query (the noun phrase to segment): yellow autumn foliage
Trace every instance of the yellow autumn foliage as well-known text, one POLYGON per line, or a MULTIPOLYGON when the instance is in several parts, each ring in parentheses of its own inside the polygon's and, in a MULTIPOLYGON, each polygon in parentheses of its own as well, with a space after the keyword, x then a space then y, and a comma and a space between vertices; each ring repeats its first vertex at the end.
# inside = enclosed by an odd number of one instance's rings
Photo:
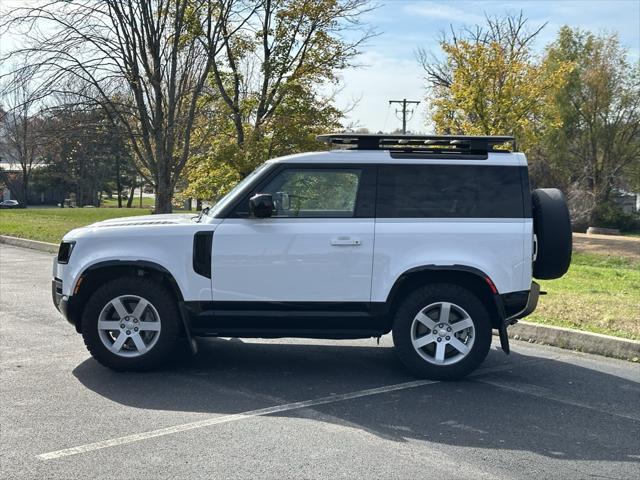
POLYGON ((459 40, 449 42, 443 41, 440 46, 446 55, 446 64, 451 74, 451 84, 447 86, 437 86, 433 88, 431 102, 433 113, 432 117, 438 132, 456 134, 485 135, 514 134, 522 150, 535 144, 544 128, 559 123, 561 118, 549 98, 564 84, 573 67, 569 62, 550 72, 543 62, 534 62, 527 51, 510 48, 496 41, 487 42, 459 40))

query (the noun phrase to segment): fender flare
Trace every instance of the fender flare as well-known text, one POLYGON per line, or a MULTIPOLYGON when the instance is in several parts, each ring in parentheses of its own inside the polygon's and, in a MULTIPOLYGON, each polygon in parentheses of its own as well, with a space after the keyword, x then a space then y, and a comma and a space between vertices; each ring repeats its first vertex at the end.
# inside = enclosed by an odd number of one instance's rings
MULTIPOLYGON (((75 327, 77 332, 81 333, 79 317, 81 315, 84 303, 75 293, 80 286, 82 279, 91 271, 112 267, 125 267, 140 268, 157 272, 164 276, 169 282, 172 289, 177 296, 176 300, 179 306, 184 303, 184 298, 181 290, 175 278, 168 269, 154 262, 143 260, 107 260, 94 263, 87 266, 77 275, 72 291, 74 293, 69 299, 65 316, 75 327)), ((194 354, 198 351, 191 338, 191 333, 190 324, 184 313, 183 309, 180 308, 181 319, 185 328, 185 332, 189 339, 191 344, 191 348, 194 354)))
POLYGON ((433 271, 434 272, 456 272, 470 274, 476 277, 485 283, 491 292, 492 301, 497 317, 497 326, 500 336, 501 346, 504 352, 508 354, 510 352, 509 341, 506 330, 508 323, 503 302, 493 281, 488 274, 477 268, 465 265, 458 264, 446 265, 435 265, 431 264, 411 268, 399 275, 391 289, 387 297, 386 304, 390 306, 396 301, 396 297, 404 282, 407 278, 416 273, 433 271))
POLYGON ((467 273, 472 274, 484 281, 491 290, 494 295, 498 294, 496 286, 488 275, 481 270, 477 268, 459 264, 445 265, 439 265, 429 264, 408 269, 398 276, 387 296, 387 302, 392 302, 394 299, 397 292, 406 278, 415 273, 430 271, 450 271, 467 273))
POLYGON ((169 280, 176 293, 178 294, 178 300, 182 301, 184 297, 180 287, 172 273, 165 267, 155 262, 144 260, 108 260, 104 261, 101 261, 91 264, 86 267, 78 274, 72 291, 75 291, 81 278, 86 275, 91 271, 111 267, 138 267, 143 269, 154 270, 166 276, 169 280))

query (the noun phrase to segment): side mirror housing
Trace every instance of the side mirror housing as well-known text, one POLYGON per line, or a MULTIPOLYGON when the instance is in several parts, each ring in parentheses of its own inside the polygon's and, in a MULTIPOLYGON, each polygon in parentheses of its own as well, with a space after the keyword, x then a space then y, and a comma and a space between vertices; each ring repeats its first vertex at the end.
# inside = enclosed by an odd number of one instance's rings
POLYGON ((249 201, 250 212, 251 216, 258 218, 264 218, 271 217, 275 208, 274 205, 273 199, 271 194, 262 194, 258 193, 251 197, 249 201))

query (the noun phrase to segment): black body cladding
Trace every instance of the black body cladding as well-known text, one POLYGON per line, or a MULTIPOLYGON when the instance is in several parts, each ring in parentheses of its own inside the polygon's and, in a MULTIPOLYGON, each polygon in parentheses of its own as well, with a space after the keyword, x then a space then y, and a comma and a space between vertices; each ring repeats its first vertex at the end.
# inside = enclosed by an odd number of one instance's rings
POLYGON ((211 278, 211 265, 212 243, 213 231, 204 231, 202 232, 198 232, 194 235, 193 248, 193 270, 197 273, 207 278, 211 278))
POLYGON ((57 259, 58 263, 63 264, 67 264, 71 255, 75 242, 70 242, 64 241, 60 244, 57 259))

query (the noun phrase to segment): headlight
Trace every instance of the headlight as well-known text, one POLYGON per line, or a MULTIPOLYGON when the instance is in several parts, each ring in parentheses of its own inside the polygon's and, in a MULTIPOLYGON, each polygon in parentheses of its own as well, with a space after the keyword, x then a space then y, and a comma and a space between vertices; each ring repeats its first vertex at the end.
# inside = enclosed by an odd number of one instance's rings
POLYGON ((75 245, 75 241, 67 242, 63 241, 60 245, 57 259, 58 263, 63 264, 68 263, 70 257, 73 249, 75 245))

